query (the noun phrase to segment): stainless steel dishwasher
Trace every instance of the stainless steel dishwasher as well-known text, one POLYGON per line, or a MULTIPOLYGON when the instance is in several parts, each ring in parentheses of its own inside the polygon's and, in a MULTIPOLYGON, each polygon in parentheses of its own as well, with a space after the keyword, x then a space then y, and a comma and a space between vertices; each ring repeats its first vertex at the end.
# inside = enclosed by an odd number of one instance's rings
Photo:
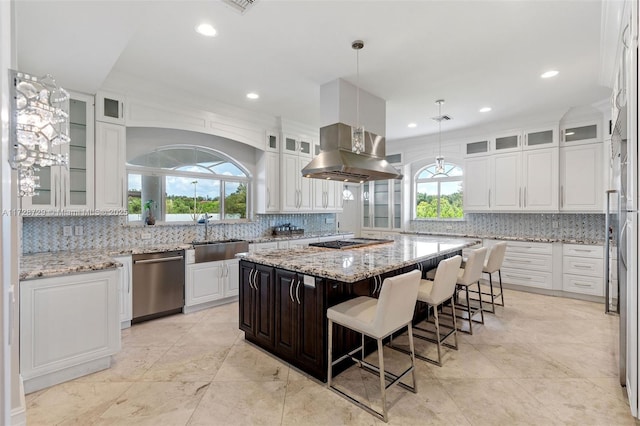
POLYGON ((139 322, 174 313, 182 312, 184 305, 185 267, 184 250, 133 255, 133 277, 132 282, 133 316, 132 323, 139 322))

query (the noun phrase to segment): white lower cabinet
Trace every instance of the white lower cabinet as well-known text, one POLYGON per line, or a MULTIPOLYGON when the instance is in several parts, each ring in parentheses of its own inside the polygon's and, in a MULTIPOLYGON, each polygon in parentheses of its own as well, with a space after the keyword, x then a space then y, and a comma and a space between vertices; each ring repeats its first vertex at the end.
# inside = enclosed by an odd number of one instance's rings
POLYGON ((29 393, 107 368, 111 365, 111 355, 120 350, 120 312, 118 300, 118 287, 120 271, 116 270, 101 271, 22 281, 20 283, 20 370, 24 383, 25 392, 29 393))
POLYGON ((127 328, 131 326, 132 314, 132 260, 131 256, 122 256, 113 258, 123 265, 119 270, 119 281, 118 285, 119 291, 119 303, 121 328, 127 328))
POLYGON ((203 304, 221 299, 238 295, 239 291, 239 259, 226 260, 186 265, 185 294, 185 306, 190 307, 203 304))
POLYGON ((604 255, 602 246, 588 245, 563 244, 563 291, 578 293, 596 296, 604 296, 604 255))
MULTIPOLYGON (((503 283, 545 289, 553 290, 553 273, 554 269, 553 254, 553 245, 549 243, 526 242, 516 241, 507 241, 507 247, 504 260, 502 265, 501 272, 503 283)), ((485 240, 484 246, 490 247, 498 242, 498 240, 485 240)))

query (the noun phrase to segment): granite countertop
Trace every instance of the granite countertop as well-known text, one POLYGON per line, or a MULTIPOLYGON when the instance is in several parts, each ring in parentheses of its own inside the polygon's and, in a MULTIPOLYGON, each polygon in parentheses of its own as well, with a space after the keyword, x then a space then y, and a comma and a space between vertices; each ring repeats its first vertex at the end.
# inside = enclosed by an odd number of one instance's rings
POLYGON ((279 249, 263 250, 253 253, 245 253, 240 256, 245 260, 262 264, 349 283, 353 282, 390 271, 441 255, 445 255, 479 243, 479 239, 466 239, 462 238, 408 235, 400 235, 395 237, 393 243, 382 244, 359 248, 338 250, 315 247, 310 247, 291 249, 279 249))
POLYGON ((250 243, 259 243, 277 241, 290 240, 312 238, 325 237, 332 236, 339 237, 345 235, 353 235, 353 232, 323 232, 325 233, 320 232, 316 233, 298 234, 289 235, 267 236, 250 239, 244 239, 250 243))
MULTIPOLYGON (((116 247, 100 249, 34 253, 21 255, 19 276, 20 280, 60 276, 74 273, 96 271, 116 268, 122 265, 113 257, 140 254, 192 249, 192 243, 155 244, 142 242, 140 246, 128 247, 116 247)), ((243 239, 249 242, 262 242, 306 238, 335 235, 345 235, 340 233, 313 233, 300 235, 271 237, 261 237, 253 239, 243 239)))
POLYGON ((20 265, 19 280, 25 280, 58 276, 81 272, 87 272, 119 268, 117 267, 123 266, 102 250, 89 250, 81 252, 77 251, 73 252, 48 252, 22 255, 20 258, 20 265))
POLYGON ((468 238, 489 239, 511 241, 533 242, 550 243, 558 242, 562 243, 573 244, 596 245, 604 245, 604 240, 590 239, 560 238, 549 238, 527 237, 502 236, 500 235, 481 235, 459 234, 446 234, 438 233, 416 232, 404 232, 403 235, 422 235, 431 236, 454 237, 468 238))

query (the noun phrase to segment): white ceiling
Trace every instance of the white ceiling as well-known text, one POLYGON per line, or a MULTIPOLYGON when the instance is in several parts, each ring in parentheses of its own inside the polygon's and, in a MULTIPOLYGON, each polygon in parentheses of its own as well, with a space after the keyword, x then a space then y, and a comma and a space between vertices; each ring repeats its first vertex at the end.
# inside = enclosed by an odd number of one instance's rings
POLYGON ((442 129, 455 129, 511 120, 593 103, 609 96, 609 90, 599 85, 600 57, 601 1, 444 1, 354 0, 350 1, 260 0, 243 16, 220 1, 48 1, 17 0, 16 16, 19 69, 27 73, 52 73, 63 87, 94 94, 111 75, 124 75, 172 92, 184 92, 187 97, 199 97, 316 126, 319 122, 319 86, 340 77, 356 84, 356 57, 350 42, 361 38, 366 44, 360 55, 360 87, 387 101, 387 140, 437 132, 435 99, 444 98, 443 112, 453 117, 442 129), (209 21, 218 31, 217 37, 205 38, 194 31, 195 25, 209 21), (557 77, 543 81, 538 75, 551 68, 561 71, 557 77), (244 97, 249 90, 260 93, 260 100, 250 101, 244 97), (494 111, 483 114, 477 110, 488 104, 494 111), (414 130, 407 127, 409 121, 419 124, 414 130))

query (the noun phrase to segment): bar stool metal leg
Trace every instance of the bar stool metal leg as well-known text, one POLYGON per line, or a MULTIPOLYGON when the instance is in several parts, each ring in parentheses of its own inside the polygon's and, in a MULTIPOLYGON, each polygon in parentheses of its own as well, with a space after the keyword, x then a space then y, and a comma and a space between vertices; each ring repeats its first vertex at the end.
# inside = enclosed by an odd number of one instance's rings
POLYGON ((330 319, 328 319, 328 361, 327 384, 329 388, 331 388, 332 378, 332 364, 333 360, 332 353, 332 345, 333 325, 333 321, 330 319))
MULTIPOLYGON (((457 328, 457 324, 455 308, 455 299, 452 295, 451 301, 452 313, 453 322, 454 338, 454 350, 458 350, 457 328)), ((454 294, 455 296, 455 291, 454 294)))
POLYGON ((384 363, 383 348, 382 339, 377 339, 378 355, 379 361, 380 383, 382 402, 382 413, 383 419, 386 423, 388 420, 387 414, 386 393, 386 387, 385 372, 384 363))
POLYGON ((470 302, 469 291, 468 286, 463 286, 465 287, 466 299, 466 309, 468 314, 469 330, 469 334, 473 336, 472 321, 473 323, 471 316, 472 316, 470 302))
POLYGON ((410 390, 414 393, 417 393, 417 384, 415 368, 415 351, 413 337, 412 324, 409 322, 408 327, 409 345, 410 349, 411 365, 412 371, 413 387, 414 388, 410 390))
POLYGON ((436 335, 437 345, 438 361, 438 365, 441 366, 442 365, 441 356, 441 347, 440 330, 438 314, 438 307, 434 305, 434 316, 436 335))

